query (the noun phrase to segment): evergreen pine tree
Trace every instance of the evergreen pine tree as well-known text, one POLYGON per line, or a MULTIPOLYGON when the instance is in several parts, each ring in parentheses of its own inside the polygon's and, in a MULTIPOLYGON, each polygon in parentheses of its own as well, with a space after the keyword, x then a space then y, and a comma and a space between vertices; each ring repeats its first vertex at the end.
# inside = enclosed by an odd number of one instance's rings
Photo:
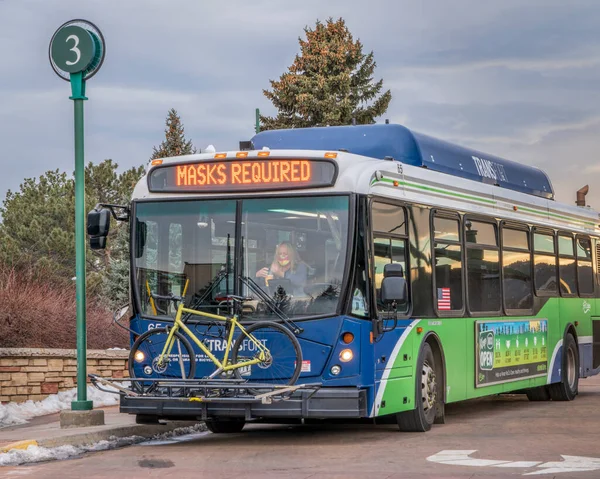
POLYGON ((166 120, 165 139, 158 148, 154 147, 151 159, 170 157, 196 153, 196 148, 193 147, 191 140, 186 140, 184 134, 184 128, 180 118, 176 110, 172 108, 169 111, 166 120))
MULTIPOLYGON (((75 227, 74 223, 75 205, 75 194, 74 179, 63 172, 56 170, 47 172, 38 178, 26 178, 18 191, 8 191, 0 210, 3 220, 0 224, 0 263, 19 269, 33 268, 38 271, 50 281, 63 281, 70 282, 75 270, 75 227)), ((134 185, 144 173, 144 166, 131 168, 119 175, 117 171, 118 165, 109 159, 95 165, 90 162, 85 168, 86 188, 86 211, 90 211, 98 202, 128 204, 134 185)), ((86 257, 87 263, 88 283, 92 285, 97 283, 94 278, 105 273, 109 257, 129 259, 127 252, 127 243, 109 241, 109 248, 99 253, 88 250, 86 257), (106 261, 97 261, 98 255, 105 257, 106 261)), ((115 237, 120 229, 127 231, 127 226, 112 222, 110 235, 115 237)), ((95 289, 91 286, 87 289, 91 292, 95 289)))
POLYGON ((363 44, 358 40, 354 40, 343 19, 334 20, 330 18, 324 23, 317 21, 314 30, 305 26, 306 40, 299 38, 300 52, 287 72, 282 75, 278 81, 270 80, 272 90, 263 90, 264 94, 279 111, 276 117, 261 116, 261 129, 273 129, 318 126, 348 125, 355 119, 358 124, 372 124, 375 118, 385 113, 391 100, 391 94, 389 90, 380 95, 384 80, 374 81, 373 77, 376 64, 373 53, 363 54, 363 44))

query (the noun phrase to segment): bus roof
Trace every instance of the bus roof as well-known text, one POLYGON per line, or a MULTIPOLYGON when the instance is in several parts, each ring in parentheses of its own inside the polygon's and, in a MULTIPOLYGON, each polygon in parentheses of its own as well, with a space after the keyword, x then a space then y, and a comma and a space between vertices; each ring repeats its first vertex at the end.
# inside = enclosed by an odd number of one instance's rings
POLYGON ((554 191, 548 176, 540 169, 511 161, 414 132, 401 125, 391 124, 303 128, 297 129, 271 130, 258 133, 252 139, 253 148, 316 150, 344 151, 368 157, 382 159, 389 157, 406 164, 416 166, 537 196, 548 199, 554 199, 554 191))

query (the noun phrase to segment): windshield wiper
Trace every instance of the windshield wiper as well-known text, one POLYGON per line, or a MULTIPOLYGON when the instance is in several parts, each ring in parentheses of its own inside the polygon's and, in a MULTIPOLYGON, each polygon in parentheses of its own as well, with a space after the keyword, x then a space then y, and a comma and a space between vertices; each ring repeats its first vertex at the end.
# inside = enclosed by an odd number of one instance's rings
MULTIPOLYGON (((208 284, 201 296, 191 301, 191 304, 189 305, 189 309, 199 309, 204 303, 208 298, 212 297, 213 292, 220 284, 223 279, 228 275, 227 268, 222 266, 220 270, 215 276, 208 284)), ((192 314, 188 313, 182 318, 185 321, 193 316, 192 314)))
POLYGON ((298 326, 282 311, 277 306, 272 298, 268 296, 254 280, 247 276, 240 275, 239 278, 241 282, 245 285, 265 303, 273 313, 281 319, 285 324, 289 326, 296 335, 302 333, 303 329, 298 326))

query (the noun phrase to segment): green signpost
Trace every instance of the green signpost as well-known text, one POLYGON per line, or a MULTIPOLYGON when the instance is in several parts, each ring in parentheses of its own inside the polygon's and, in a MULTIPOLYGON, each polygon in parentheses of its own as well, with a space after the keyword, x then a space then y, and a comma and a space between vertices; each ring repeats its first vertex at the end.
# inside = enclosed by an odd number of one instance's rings
POLYGON ((87 376, 86 345, 86 290, 85 254, 86 250, 85 235, 85 188, 84 165, 84 124, 83 101, 87 99, 85 95, 86 81, 96 73, 102 65, 105 55, 105 43, 101 32, 96 26, 86 20, 72 20, 62 25, 53 35, 49 48, 49 57, 52 68, 58 76, 71 83, 72 94, 70 99, 74 101, 75 167, 75 200, 76 284, 77 318, 77 400, 72 402, 72 411, 85 411, 93 409, 93 402, 87 400, 86 380, 87 376))

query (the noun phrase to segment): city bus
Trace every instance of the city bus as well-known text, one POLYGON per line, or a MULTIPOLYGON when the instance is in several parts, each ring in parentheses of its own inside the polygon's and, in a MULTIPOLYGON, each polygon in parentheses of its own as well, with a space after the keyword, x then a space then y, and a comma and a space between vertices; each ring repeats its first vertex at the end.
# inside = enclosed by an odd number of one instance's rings
MULTIPOLYGON (((402 431, 426 431, 445 420, 445 404, 503 393, 523 393, 532 401, 576 399, 579 379, 600 373, 600 316, 598 262, 600 251, 600 222, 598 213, 590 208, 557 202, 548 176, 541 170, 411 131, 402 125, 378 124, 265 131, 240 144, 240 149, 153 160, 134 191, 131 204, 126 207, 131 233, 131 338, 173 321, 175 307, 153 301, 153 293, 183 295, 187 306, 221 315, 232 313, 230 294, 244 298, 240 313, 243 325, 264 320, 296 325, 295 334, 302 348, 302 367, 295 391, 280 401, 261 401, 233 393, 222 400, 182 400, 174 389, 163 397, 121 396, 120 411, 137 415, 139 422, 163 419, 202 419, 213 432, 239 432, 248 421, 285 422, 332 419, 395 420, 402 431), (295 280, 270 276, 282 243, 294 262, 295 280)), ((222 351, 226 343, 218 325, 198 323, 193 327, 214 353, 222 351)), ((198 353, 195 379, 207 377, 215 366, 198 353)), ((153 368, 131 364, 132 377, 154 377, 153 368)), ((91 241, 104 245, 102 233, 91 241)), ((249 371, 248 382, 261 371, 249 371)))

